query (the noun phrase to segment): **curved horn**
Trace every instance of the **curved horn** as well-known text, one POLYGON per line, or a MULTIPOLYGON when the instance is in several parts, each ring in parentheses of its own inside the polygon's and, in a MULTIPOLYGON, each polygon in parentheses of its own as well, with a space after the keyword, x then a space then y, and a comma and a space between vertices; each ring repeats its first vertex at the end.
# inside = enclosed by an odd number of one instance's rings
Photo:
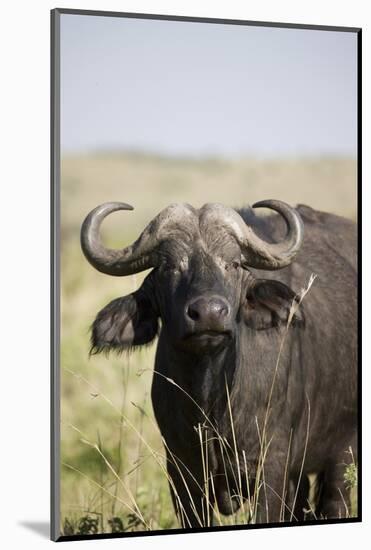
POLYGON ((133 210, 133 206, 119 202, 109 202, 101 205, 92 210, 85 219, 81 228, 81 246, 85 256, 92 266, 103 273, 115 276, 121 276, 130 275, 156 266, 158 262, 157 250, 162 240, 169 237, 170 231, 176 229, 184 219, 186 214, 193 214, 193 208, 187 205, 172 204, 159 213, 144 230, 140 236, 133 244, 119 250, 107 248, 102 244, 100 236, 100 227, 103 220, 111 213, 121 210, 133 210))
POLYGON ((303 223, 298 212, 284 202, 276 200, 265 200, 254 204, 253 208, 267 207, 281 214, 286 223, 288 231, 285 239, 279 243, 269 243, 261 239, 243 219, 237 211, 219 204, 206 204, 201 210, 201 224, 211 227, 222 226, 229 229, 237 240, 240 246, 244 260, 249 266, 259 269, 272 270, 280 269, 289 265, 300 248, 303 238, 303 223))
POLYGON ((254 255, 254 260, 251 266, 257 268, 271 270, 280 269, 289 265, 297 254, 301 247, 304 235, 304 226, 299 212, 284 202, 270 199, 272 200, 264 200, 253 204, 253 208, 268 208, 277 212, 284 218, 287 228, 287 233, 285 239, 279 243, 268 243, 260 239, 254 233, 254 238, 252 242, 252 247, 254 255))

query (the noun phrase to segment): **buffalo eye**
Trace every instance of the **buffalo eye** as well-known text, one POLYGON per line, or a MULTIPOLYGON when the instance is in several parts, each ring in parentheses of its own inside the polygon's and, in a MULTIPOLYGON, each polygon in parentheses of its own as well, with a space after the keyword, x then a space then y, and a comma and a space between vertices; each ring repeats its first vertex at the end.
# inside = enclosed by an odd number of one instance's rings
POLYGON ((226 263, 225 266, 226 271, 230 270, 231 269, 238 269, 241 265, 239 261, 236 260, 229 263, 226 263))
POLYGON ((175 274, 179 272, 179 268, 174 264, 169 262, 164 262, 166 263, 161 264, 160 268, 160 272, 168 274, 171 273, 175 274))

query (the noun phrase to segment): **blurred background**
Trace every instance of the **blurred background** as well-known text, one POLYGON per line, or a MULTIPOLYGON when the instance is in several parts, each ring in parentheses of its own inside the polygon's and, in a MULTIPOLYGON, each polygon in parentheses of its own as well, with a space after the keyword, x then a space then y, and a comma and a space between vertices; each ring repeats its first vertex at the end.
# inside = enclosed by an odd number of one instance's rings
MULTIPOLYGON (((112 215, 104 224, 105 243, 121 248, 135 239, 147 223, 170 202, 188 202, 197 207, 209 201, 240 207, 265 198, 277 198, 293 204, 302 203, 356 220, 357 162, 357 39, 354 33, 252 26, 131 19, 63 14, 61 18, 61 287, 62 298, 61 349, 62 404, 61 527, 66 534, 102 531, 169 528, 178 526, 171 507, 163 461, 162 443, 153 418, 149 395, 155 346, 121 358, 89 357, 89 327, 98 311, 111 300, 137 289, 145 274, 119 279, 96 273, 81 255, 79 240, 80 226, 86 214, 99 203, 115 200, 131 203, 136 210, 112 215)), ((232 516, 225 523, 237 522, 232 516)))

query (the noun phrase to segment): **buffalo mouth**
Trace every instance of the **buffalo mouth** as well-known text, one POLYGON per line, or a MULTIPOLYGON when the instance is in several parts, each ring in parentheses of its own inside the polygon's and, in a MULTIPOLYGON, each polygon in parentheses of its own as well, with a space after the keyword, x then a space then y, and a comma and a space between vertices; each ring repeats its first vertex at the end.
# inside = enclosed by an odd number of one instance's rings
POLYGON ((227 330, 221 331, 212 330, 206 329, 208 330, 201 330, 187 333, 184 337, 180 343, 181 347, 190 351, 196 352, 208 349, 214 349, 225 346, 231 340, 232 336, 232 332, 227 330))
POLYGON ((231 336, 231 332, 229 331, 206 330, 201 330, 203 331, 197 331, 189 333, 185 336, 184 340, 199 340, 211 338, 223 339, 231 336))

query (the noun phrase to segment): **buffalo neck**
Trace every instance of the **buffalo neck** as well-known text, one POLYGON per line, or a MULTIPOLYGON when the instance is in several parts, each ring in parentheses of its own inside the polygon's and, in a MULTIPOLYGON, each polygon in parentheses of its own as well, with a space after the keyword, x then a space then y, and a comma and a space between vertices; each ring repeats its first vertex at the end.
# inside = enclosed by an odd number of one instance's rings
POLYGON ((237 342, 233 339, 224 347, 209 353, 195 354, 183 352, 169 344, 167 338, 160 335, 156 357, 156 365, 155 370, 162 376, 170 378, 179 388, 179 396, 184 406, 184 413, 192 416, 194 420, 204 422, 205 416, 201 410, 207 415, 218 418, 225 411, 227 404, 227 386, 230 393, 236 368, 237 342))

